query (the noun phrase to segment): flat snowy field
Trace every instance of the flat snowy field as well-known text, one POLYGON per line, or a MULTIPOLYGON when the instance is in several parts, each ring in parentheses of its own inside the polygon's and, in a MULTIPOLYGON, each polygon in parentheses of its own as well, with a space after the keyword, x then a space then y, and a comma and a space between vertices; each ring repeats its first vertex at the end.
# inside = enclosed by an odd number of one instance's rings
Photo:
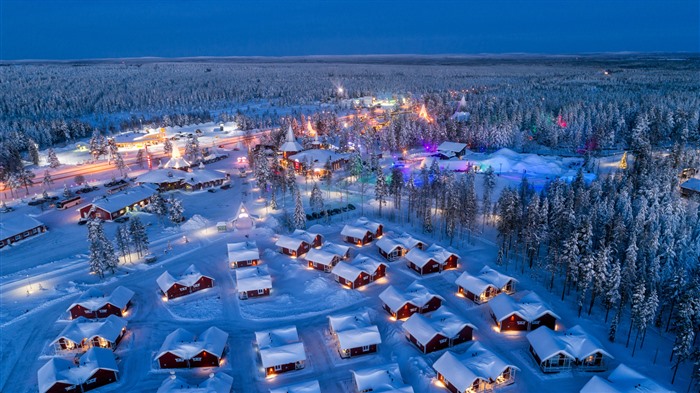
MULTIPOLYGON (((133 310, 128 315, 128 333, 116 351, 120 370, 120 381, 96 390, 103 392, 154 392, 171 371, 159 369, 153 358, 168 334, 180 326, 197 334, 213 325, 230 333, 223 366, 218 369, 176 370, 185 379, 200 380, 216 370, 232 375, 234 392, 264 392, 271 388, 317 379, 324 392, 353 392, 350 370, 397 362, 403 377, 418 392, 447 392, 435 384, 435 374, 431 365, 445 351, 424 355, 404 338, 400 321, 392 321, 382 307, 377 295, 389 285, 402 289, 417 280, 446 299, 444 303, 478 327, 473 337, 521 369, 514 384, 499 390, 505 392, 576 392, 595 374, 575 371, 544 376, 533 360, 524 334, 502 334, 494 331, 487 305, 477 305, 456 295, 455 280, 463 270, 475 274, 485 265, 518 278, 518 290, 535 290, 562 318, 556 329, 564 329, 579 324, 599 339, 614 358, 609 369, 622 362, 666 385, 672 373, 669 357, 674 338, 651 328, 643 348, 633 358, 620 333, 617 343, 608 343, 601 307, 595 307, 593 315, 578 317, 571 297, 561 302, 558 291, 551 293, 545 287, 546 278, 496 264, 495 233, 489 228, 472 242, 456 241, 451 248, 462 257, 458 269, 421 278, 407 268, 403 258, 389 264, 386 277, 359 290, 348 290, 334 281, 332 274, 306 268, 304 259, 294 259, 276 252, 274 244, 282 230, 274 217, 282 212, 266 209, 253 180, 236 177, 236 158, 245 152, 230 152, 233 156, 206 167, 232 172, 232 189, 215 192, 174 192, 183 202, 188 221, 180 227, 161 223, 151 214, 137 213, 147 226, 151 250, 159 259, 149 266, 139 261, 125 262, 116 274, 102 280, 88 273, 86 227, 77 225, 78 214, 75 209, 40 211, 38 207, 16 204, 16 211, 2 214, 30 214, 49 226, 48 232, 0 251, 0 392, 37 391, 37 370, 53 355, 50 343, 68 323, 66 309, 86 290, 93 287, 108 293, 120 284, 135 291, 133 310), (295 324, 308 354, 305 369, 266 379, 254 343, 254 332, 295 324), (328 331, 328 314, 368 310, 383 339, 376 354, 341 360, 328 331), (227 265, 226 243, 254 239, 271 274, 273 288, 269 298, 238 300, 234 273, 227 265), (215 278, 215 288, 164 303, 155 280, 166 269, 176 276, 192 263, 204 274, 215 278), (251 232, 217 232, 216 222, 232 220, 241 200, 262 219, 251 232), (164 252, 170 243, 172 250, 164 252)), ((525 156, 506 151, 482 159, 496 168, 503 166, 496 190, 519 183, 523 168, 539 168, 528 172, 541 178, 572 175, 576 169, 568 158, 525 156)), ((343 225, 361 216, 360 195, 351 189, 350 200, 359 209, 335 216, 327 226, 308 222, 309 231, 322 233, 327 241, 342 243, 339 233, 343 225)), ((385 225, 385 233, 398 235, 405 231, 428 243, 448 244, 406 224, 400 226, 377 216, 370 190, 365 197, 364 215, 385 225)), ((381 259, 374 244, 359 248, 351 245, 351 258, 361 253, 381 259)), ((679 371, 674 390, 685 391, 689 381, 687 369, 679 371)), ((309 186, 299 177, 299 186, 307 205, 309 186)), ((108 237, 113 238, 117 223, 104 223, 108 237)), ((341 205, 336 191, 326 205, 341 205)), ((463 344, 450 349, 458 354, 469 344, 463 344)), ((626 332, 628 325, 622 324, 618 332, 626 332)), ((292 208, 292 199, 287 196, 287 208, 292 208)))

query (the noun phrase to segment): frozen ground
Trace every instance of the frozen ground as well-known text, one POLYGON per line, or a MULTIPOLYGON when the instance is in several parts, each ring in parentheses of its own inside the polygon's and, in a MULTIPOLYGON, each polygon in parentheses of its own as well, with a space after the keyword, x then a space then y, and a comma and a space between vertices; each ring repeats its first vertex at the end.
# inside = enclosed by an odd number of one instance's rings
MULTIPOLYGON (((421 278, 407 269, 403 260, 391 263, 386 277, 360 290, 345 289, 333 281, 332 275, 306 268, 302 259, 293 259, 275 252, 276 219, 270 218, 251 180, 233 176, 233 188, 216 192, 177 193, 184 203, 187 217, 201 216, 178 227, 160 223, 150 214, 138 213, 148 226, 152 252, 159 258, 152 266, 135 261, 125 263, 116 275, 100 280, 86 272, 86 227, 76 225, 76 210, 40 212, 36 207, 20 206, 14 214, 31 213, 49 226, 49 232, 0 251, 2 271, 0 275, 0 392, 36 391, 36 372, 46 361, 46 347, 66 325, 66 308, 86 289, 95 287, 108 292, 120 284, 135 291, 134 308, 127 318, 129 334, 117 351, 122 380, 98 390, 102 392, 154 392, 169 373, 154 366, 153 358, 167 334, 181 326, 196 333, 215 325, 230 334, 222 371, 234 377, 234 392, 262 392, 269 388, 318 379, 324 392, 348 392, 351 387, 351 370, 392 362, 399 363, 404 379, 418 392, 447 392, 433 383, 434 372, 430 366, 442 352, 422 356, 402 335, 401 322, 394 321, 381 309, 378 294, 390 284, 402 289, 416 279, 446 298, 446 303, 477 326, 475 337, 520 368, 515 384, 500 392, 577 392, 592 375, 577 372, 543 376, 529 354, 524 334, 501 334, 493 331, 486 305, 476 306, 455 294, 454 280, 461 271, 478 272, 484 264, 518 277, 518 288, 534 290, 548 301, 562 319, 559 327, 564 328, 579 324, 597 337, 615 357, 610 368, 622 362, 666 385, 670 380, 671 366, 668 362, 673 337, 650 330, 644 348, 633 357, 622 343, 608 344, 601 310, 597 307, 592 315, 578 318, 570 300, 560 301, 558 294, 550 294, 544 285, 545 278, 514 270, 512 266, 495 266, 496 250, 490 228, 473 242, 457 241, 454 248, 463 257, 458 270, 421 278), (253 343, 255 331, 284 326, 295 323, 306 348, 308 360, 304 370, 265 380, 253 343), (334 313, 367 310, 379 328, 383 341, 377 354, 348 360, 340 359, 327 331, 327 315, 334 313), (227 266, 226 243, 247 238, 257 242, 272 276, 273 289, 270 297, 243 301, 236 296, 234 273, 227 266), (187 297, 164 303, 157 291, 156 279, 164 270, 181 271, 192 263, 217 281, 215 288, 187 297), (232 232, 218 233, 214 226, 216 222, 232 218, 241 200, 265 221, 249 233, 232 232), (172 250, 164 254, 169 242, 172 250)), ((429 243, 435 240, 408 224, 399 225, 375 216, 371 197, 365 197, 365 214, 386 224, 385 232, 398 234, 406 230, 429 243)), ((356 212, 342 214, 327 225, 313 227, 330 241, 339 242, 342 223, 359 217, 359 208, 356 212)), ((497 190, 520 181, 518 176, 507 176, 505 170, 498 180, 497 190)), ((351 256, 361 253, 379 257, 374 244, 360 248, 351 247, 351 256)), ((235 156, 208 167, 234 171, 235 156)), ((683 392, 688 385, 687 370, 682 370, 674 388, 683 392)), ((211 369, 177 370, 180 375, 205 377, 211 369)), ((359 206, 360 198, 355 189, 350 191, 350 201, 359 206)), ((107 235, 112 238, 116 224, 106 222, 107 235)), ((299 178, 300 188, 308 202, 304 180, 299 178)), ((526 157, 511 157, 512 161, 527 162, 526 157)), ((626 332, 627 324, 622 324, 619 332, 626 332)))

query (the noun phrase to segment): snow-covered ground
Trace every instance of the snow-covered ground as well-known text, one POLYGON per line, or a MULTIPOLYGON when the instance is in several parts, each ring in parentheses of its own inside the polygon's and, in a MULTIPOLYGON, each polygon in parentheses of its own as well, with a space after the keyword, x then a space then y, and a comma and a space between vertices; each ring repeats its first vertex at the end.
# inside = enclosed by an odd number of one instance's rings
MULTIPOLYGON (((100 392, 155 392, 170 371, 159 370, 153 358, 167 335, 179 326, 198 333, 213 325, 230 333, 224 364, 219 370, 232 376, 234 392, 260 392, 317 378, 324 392, 351 392, 351 371, 392 362, 399 364, 403 378, 418 392, 447 392, 435 383, 431 365, 444 351, 423 355, 404 338, 400 321, 393 321, 382 308, 377 295, 389 285, 402 289, 417 280, 446 299, 444 303, 478 327, 473 337, 520 368, 514 385, 499 390, 503 392, 577 392, 593 374, 576 371, 544 376, 528 353, 525 334, 502 334, 494 331, 487 305, 476 305, 457 295, 454 281, 463 270, 475 274, 486 265, 518 278, 518 288, 537 291, 562 318, 557 328, 566 328, 579 324, 598 338, 614 357, 610 369, 622 362, 666 385, 672 372, 668 359, 673 338, 649 330, 645 347, 634 356, 621 343, 609 344, 601 310, 578 318, 572 304, 547 291, 544 277, 521 272, 510 266, 497 266, 493 231, 489 229, 471 242, 456 241, 453 248, 462 258, 457 270, 421 277, 408 270, 403 259, 390 263, 386 277, 358 290, 348 290, 335 282, 332 275, 307 268, 302 258, 296 259, 277 253, 274 243, 283 229, 278 227, 279 211, 266 209, 252 180, 232 176, 232 189, 215 192, 176 192, 183 202, 188 220, 179 227, 160 223, 152 214, 138 213, 147 226, 151 250, 159 259, 151 265, 135 260, 123 264, 117 273, 102 280, 88 273, 86 227, 77 225, 77 212, 73 209, 40 211, 38 207, 20 206, 12 214, 31 214, 49 226, 49 232, 0 250, 0 392, 36 391, 37 371, 46 361, 46 348, 68 322, 66 308, 90 287, 109 292, 119 285, 135 290, 134 307, 128 316, 128 334, 117 350, 121 381, 101 388, 100 392), (295 324, 308 354, 305 369, 265 379, 254 343, 254 332, 295 324), (338 313, 368 310, 383 339, 376 354, 341 360, 328 333, 327 315, 338 313), (271 272, 273 288, 270 297, 238 300, 234 272, 228 268, 226 243, 254 239, 261 251, 261 259, 271 272), (163 271, 180 272, 192 264, 216 281, 214 288, 164 303, 155 281, 163 271), (217 232, 216 222, 232 220, 241 201, 261 219, 256 229, 245 232, 217 232)), ((523 156, 504 150, 481 158, 481 163, 502 167, 496 190, 519 183, 523 168, 542 177, 566 176, 578 169, 568 158, 523 156)), ((335 216, 328 225, 309 225, 311 231, 322 233, 327 241, 343 243, 339 233, 344 224, 360 216, 360 194, 351 188, 349 201, 358 206, 356 211, 335 216)), ((406 223, 400 225, 376 216, 370 196, 364 196, 364 214, 385 224, 385 234, 408 232, 427 243, 445 243, 406 223)), ((233 156, 207 167, 235 173, 236 156, 245 152, 235 152, 233 156)), ((352 245, 350 255, 367 254, 381 259, 374 244, 359 248, 352 245)), ((212 369, 176 370, 180 376, 204 378, 212 369)), ((688 373, 679 373, 676 390, 685 391, 688 373)), ((115 223, 105 223, 107 237, 114 238, 115 223)), ((298 179, 305 203, 309 202, 303 178, 298 179)), ((335 198, 346 193, 332 193, 330 204, 341 203, 335 198)), ((292 210, 292 200, 287 196, 287 208, 292 210)), ((464 344, 451 350, 459 353, 464 344)))

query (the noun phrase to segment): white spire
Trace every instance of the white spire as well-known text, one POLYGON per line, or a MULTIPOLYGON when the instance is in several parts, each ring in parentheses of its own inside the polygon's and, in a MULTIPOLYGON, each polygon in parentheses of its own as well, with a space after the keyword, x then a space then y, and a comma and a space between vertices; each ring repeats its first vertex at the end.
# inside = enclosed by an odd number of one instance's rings
POLYGON ((466 99, 464 95, 463 95, 460 101, 458 106, 458 110, 466 107, 466 99))
POLYGON ((287 132, 286 141, 287 142, 296 142, 293 131, 291 126, 290 124, 287 132))

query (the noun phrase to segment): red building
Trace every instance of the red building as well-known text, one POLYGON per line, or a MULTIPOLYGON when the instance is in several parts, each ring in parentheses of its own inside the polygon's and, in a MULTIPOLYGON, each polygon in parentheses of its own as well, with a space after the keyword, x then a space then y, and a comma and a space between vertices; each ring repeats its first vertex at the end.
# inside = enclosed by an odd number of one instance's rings
POLYGON ((0 248, 20 241, 38 234, 46 232, 47 228, 44 224, 29 216, 4 213, 0 222, 0 248))
POLYGON ((255 266, 260 262, 260 255, 255 241, 245 241, 247 242, 229 243, 227 245, 229 267, 233 268, 255 266))
POLYGON ((534 292, 528 292, 516 299, 503 293, 490 300, 488 304, 490 308, 492 317, 500 331, 529 331, 534 330, 543 325, 555 331, 556 322, 560 317, 552 311, 534 292))
POLYGON ((81 357, 78 364, 70 360, 58 357, 51 358, 45 365, 40 368, 37 374, 39 393, 63 393, 67 391, 84 392, 118 381, 119 370, 113 353, 110 349, 98 348, 91 348, 81 357))
POLYGON ((338 348, 338 352, 341 358, 348 358, 366 354, 375 353, 379 344, 381 343, 381 338, 377 326, 371 323, 369 314, 366 310, 365 312, 332 316, 329 316, 329 325, 330 331, 337 343, 338 348))
POLYGON ((159 287, 164 296, 168 299, 171 299, 183 296, 209 288, 214 287, 214 279, 210 277, 201 274, 194 265, 190 265, 186 271, 177 279, 176 279, 167 271, 162 274, 156 280, 159 287))
POLYGON ((446 270, 457 268, 459 257, 454 253, 448 251, 442 247, 435 244, 424 250, 418 248, 414 248, 405 255, 408 267, 420 275, 440 272, 446 270))
POLYGON ((255 332, 256 342, 266 376, 278 374, 301 369, 305 367, 306 356, 304 346, 299 338, 296 326, 289 326, 281 328, 258 332, 255 332))
POLYGON ((458 292, 462 294, 467 298, 478 304, 487 302, 498 294, 503 293, 512 294, 515 290, 515 284, 517 280, 509 276, 504 275, 490 268, 485 266, 478 275, 474 276, 464 272, 457 278, 455 282, 458 286, 458 292))
POLYGON ((78 209, 80 213, 80 218, 92 218, 97 217, 103 220, 109 221, 119 217, 131 211, 138 211, 150 203, 150 197, 156 192, 152 189, 147 187, 141 186, 129 190, 125 192, 104 197, 78 209))
POLYGON ((229 334, 215 327, 210 327, 197 337, 192 333, 184 329, 180 328, 176 330, 167 336, 156 357, 159 364, 160 368, 184 368, 207 367, 219 367, 227 344, 228 335, 229 334))
POLYGON ((87 291, 74 303, 68 309, 71 319, 82 317, 92 319, 105 318, 112 314, 121 317, 125 316, 133 298, 134 292, 121 286, 114 289, 112 293, 108 296, 93 287, 87 291))
POLYGON ((416 313, 425 313, 437 310, 441 306, 444 299, 440 296, 432 293, 419 283, 416 280, 403 291, 398 290, 394 287, 390 286, 379 295, 379 297, 383 304, 383 308, 396 319, 405 319, 416 313))
POLYGON ((370 257, 363 255, 357 255, 351 263, 344 262, 340 262, 333 268, 332 272, 337 282, 352 289, 355 289, 375 281, 380 278, 385 276, 387 265, 370 257))
POLYGON ((268 271, 267 266, 263 265, 253 267, 241 268, 236 269, 236 284, 240 299, 247 299, 253 297, 269 296, 272 288, 271 277, 268 271))
POLYGON ((81 317, 73 320, 59 335, 52 343, 52 344, 57 351, 85 351, 92 347, 108 348, 114 351, 126 332, 127 321, 114 315, 110 315, 105 320, 91 320, 81 317))
POLYGON ((461 317, 455 314, 443 306, 429 315, 415 314, 403 323, 403 328, 407 339, 411 342, 423 353, 429 353, 457 345, 472 340, 472 334, 476 327, 461 317))
POLYGON ((275 244, 281 253, 295 257, 301 256, 307 253, 312 247, 314 248, 321 247, 323 243, 323 237, 319 234, 311 233, 297 229, 290 236, 281 235, 275 244))

